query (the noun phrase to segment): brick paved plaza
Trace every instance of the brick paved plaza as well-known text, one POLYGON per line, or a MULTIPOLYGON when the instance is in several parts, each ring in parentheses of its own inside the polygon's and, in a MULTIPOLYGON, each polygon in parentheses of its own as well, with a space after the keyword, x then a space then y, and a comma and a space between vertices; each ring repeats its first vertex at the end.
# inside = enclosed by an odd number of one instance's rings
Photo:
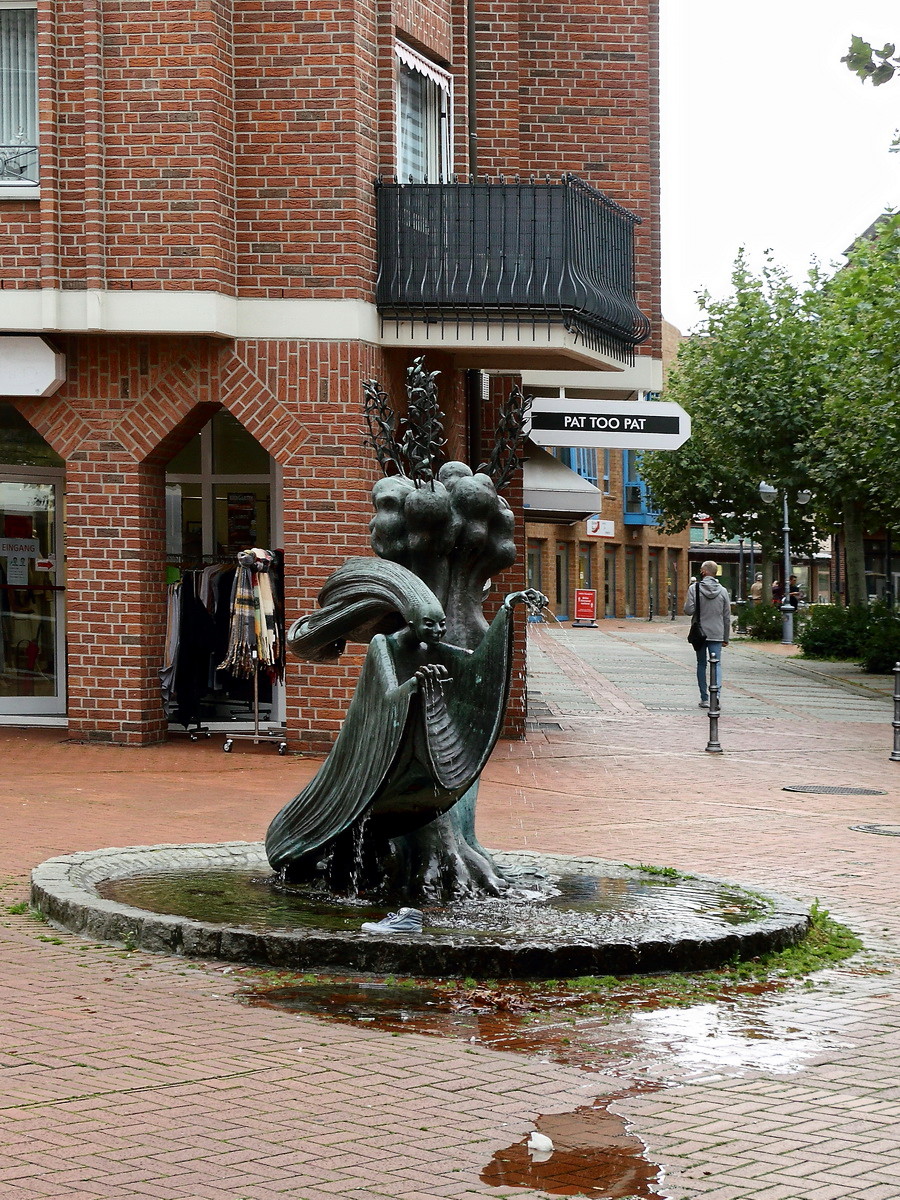
MULTIPOLYGON (((197 964, 91 943, 9 910, 26 897, 29 869, 51 855, 103 846, 261 838, 270 817, 312 772, 315 762, 247 746, 223 756, 219 740, 137 750, 68 744, 59 730, 0 730, 3 1012, 0 1195, 18 1198, 271 1200, 544 1196, 541 1190, 483 1183, 480 1176, 497 1152, 521 1140, 540 1115, 565 1114, 607 1098, 664 1173, 658 1194, 676 1200, 896 1200, 900 1199, 898 890, 900 838, 853 831, 854 824, 900 825, 900 764, 891 763, 890 685, 833 665, 803 665, 783 650, 735 643, 725 651, 721 757, 704 754, 709 721, 697 705, 692 653, 681 622, 604 622, 600 631, 530 627, 531 732, 526 743, 502 743, 487 770, 479 803, 480 837, 488 846, 584 854, 714 875, 822 904, 864 938, 865 952, 806 986, 741 1002, 636 1014, 609 1026, 602 1073, 455 1040, 385 1032, 240 1004, 241 974, 225 964, 197 964), (818 785, 884 790, 863 796, 783 791, 786 786, 818 785)), ((603 1185, 589 1196, 629 1195, 603 1185)))

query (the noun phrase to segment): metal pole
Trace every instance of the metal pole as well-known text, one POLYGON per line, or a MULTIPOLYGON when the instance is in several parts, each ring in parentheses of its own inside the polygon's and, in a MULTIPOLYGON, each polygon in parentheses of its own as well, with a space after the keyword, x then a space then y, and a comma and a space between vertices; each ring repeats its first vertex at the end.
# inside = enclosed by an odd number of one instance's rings
POLYGON ((890 529, 886 529, 885 566, 885 601, 889 609, 894 609, 895 598, 893 592, 893 581, 892 564, 893 556, 892 535, 890 529))
POLYGON ((788 508, 787 489, 783 493, 783 525, 784 547, 784 573, 783 584, 784 590, 782 606, 783 628, 782 645, 793 645, 793 619, 794 609, 790 601, 790 562, 791 558, 790 549, 790 532, 788 508))
POLYGON ((720 686, 718 680, 718 670, 719 658, 713 653, 709 654, 709 694, 710 698, 708 714, 709 720, 709 739, 704 751, 708 753, 723 753, 722 748, 718 739, 718 724, 720 712, 719 703, 720 686))
POLYGON ((744 537, 739 538, 739 568, 737 596, 736 601, 741 604, 744 602, 745 592, 745 569, 744 546, 744 537))
POLYGON ((893 750, 889 761, 900 762, 900 661, 893 667, 894 683, 893 699, 894 703, 894 715, 892 723, 893 729, 893 750))
POLYGON ((755 551, 754 540, 751 536, 749 554, 749 576, 751 584, 755 582, 755 551))

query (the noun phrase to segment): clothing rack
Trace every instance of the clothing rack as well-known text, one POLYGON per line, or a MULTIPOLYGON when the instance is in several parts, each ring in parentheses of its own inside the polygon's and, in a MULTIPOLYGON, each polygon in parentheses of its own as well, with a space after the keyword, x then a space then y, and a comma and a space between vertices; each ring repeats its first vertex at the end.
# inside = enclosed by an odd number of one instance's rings
POLYGON ((252 721, 254 734, 238 731, 228 735, 229 743, 239 737, 284 741, 284 732, 270 734, 260 728, 261 710, 274 697, 267 688, 283 678, 283 553, 259 550, 270 570, 271 622, 268 644, 268 661, 257 666, 248 652, 238 664, 228 662, 232 635, 233 608, 241 557, 221 552, 204 555, 168 555, 165 563, 168 569, 166 646, 164 664, 160 671, 164 704, 175 734, 175 721, 193 742, 213 735, 208 722, 252 721), (259 672, 265 671, 266 690, 261 690, 259 672))
MULTIPOLYGON (((258 662, 256 662, 257 669, 253 670, 253 702, 254 732, 248 732, 237 731, 228 734, 223 745, 223 752, 230 753, 235 740, 249 740, 256 744, 264 742, 276 742, 278 753, 284 756, 287 752, 286 729, 282 726, 272 726, 266 731, 260 730, 259 711, 258 684, 259 673, 258 668, 258 662)), ((253 659, 257 661, 257 656, 254 652, 253 659)))
POLYGON ((239 552, 231 599, 231 619, 228 653, 222 667, 241 677, 251 676, 253 684, 253 731, 228 733, 222 750, 229 754, 235 741, 244 740, 258 744, 267 742, 275 743, 280 756, 287 753, 286 729, 282 726, 270 726, 264 731, 260 726, 259 701, 259 672, 265 670, 273 677, 283 678, 284 664, 284 635, 283 602, 278 585, 283 581, 283 557, 277 552, 256 548, 239 552))

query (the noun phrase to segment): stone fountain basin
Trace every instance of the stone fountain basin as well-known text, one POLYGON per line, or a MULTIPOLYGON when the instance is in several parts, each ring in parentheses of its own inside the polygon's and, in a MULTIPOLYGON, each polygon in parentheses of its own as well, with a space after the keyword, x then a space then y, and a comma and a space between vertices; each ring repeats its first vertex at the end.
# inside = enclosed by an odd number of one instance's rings
POLYGON ((667 877, 605 860, 523 852, 493 852, 494 861, 505 872, 526 881, 541 876, 575 882, 575 891, 624 896, 624 909, 608 905, 590 921, 578 912, 571 921, 557 912, 549 925, 521 917, 507 932, 488 929, 440 928, 442 910, 427 910, 424 934, 363 934, 358 927, 369 911, 351 910, 342 927, 255 928, 242 921, 219 924, 190 916, 156 912, 102 896, 101 888, 137 877, 186 872, 271 873, 261 844, 234 842, 99 849, 52 858, 32 871, 31 904, 55 924, 85 936, 155 952, 297 970, 308 969, 483 978, 563 978, 708 969, 800 942, 809 929, 809 913, 797 902, 707 877, 667 877))

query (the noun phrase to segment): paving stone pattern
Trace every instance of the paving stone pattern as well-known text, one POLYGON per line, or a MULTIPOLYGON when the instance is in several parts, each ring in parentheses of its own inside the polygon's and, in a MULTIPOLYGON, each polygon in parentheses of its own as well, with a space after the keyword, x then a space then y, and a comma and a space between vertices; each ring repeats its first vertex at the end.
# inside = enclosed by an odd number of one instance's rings
POLYGON ((896 1200, 900 1197, 897 1062, 900 1055, 899 840, 851 831, 851 824, 900 822, 900 765, 891 763, 890 693, 851 676, 809 671, 782 651, 734 644, 726 651, 720 757, 703 754, 709 721, 697 706, 692 656, 682 623, 605 622, 598 631, 531 626, 533 726, 526 743, 502 743, 488 768, 479 802, 479 834, 488 845, 674 866, 820 902, 862 934, 868 951, 806 989, 697 1013, 641 1014, 609 1027, 602 1075, 462 1043, 328 1023, 239 1004, 240 973, 223 964, 198 964, 92 943, 8 910, 26 895, 28 870, 47 857, 101 846, 259 839, 269 819, 314 770, 315 762, 248 746, 225 756, 218 745, 178 741, 156 749, 116 749, 66 743, 58 731, 0 729, 0 873, 0 1002, 4 1016, 0 1055, 0 1196, 13 1198, 270 1200, 543 1196, 530 1188, 492 1188, 478 1178, 494 1153, 526 1134, 539 1114, 567 1112, 644 1080, 667 1085, 613 1102, 665 1171, 663 1194, 673 1200, 896 1200), (885 789, 880 797, 785 793, 784 785, 817 783, 885 789), (692 1018, 708 1031, 691 1042, 677 1028, 692 1018), (793 1047, 793 1058, 767 1059, 770 1047, 793 1047))

